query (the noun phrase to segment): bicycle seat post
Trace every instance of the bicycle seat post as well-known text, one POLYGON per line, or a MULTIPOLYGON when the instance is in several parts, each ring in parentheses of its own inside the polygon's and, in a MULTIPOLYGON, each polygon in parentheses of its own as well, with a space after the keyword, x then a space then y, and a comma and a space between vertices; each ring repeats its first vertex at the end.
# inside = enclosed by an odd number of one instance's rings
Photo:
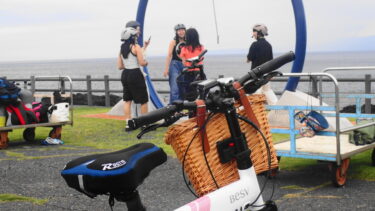
POLYGON ((129 211, 146 211, 146 209, 143 205, 140 198, 139 194, 137 190, 136 190, 129 194, 118 194, 114 195, 114 197, 117 201, 124 202, 126 203, 128 210, 129 211))

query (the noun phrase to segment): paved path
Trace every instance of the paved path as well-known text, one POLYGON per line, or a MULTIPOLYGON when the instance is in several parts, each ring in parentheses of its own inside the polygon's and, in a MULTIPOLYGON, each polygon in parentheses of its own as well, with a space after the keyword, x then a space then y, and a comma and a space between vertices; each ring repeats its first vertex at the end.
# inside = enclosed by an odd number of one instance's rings
MULTIPOLYGON (((27 197, 33 197, 39 199, 46 199, 46 203, 39 205, 33 203, 20 201, 8 202, 0 202, 0 211, 17 210, 23 210, 27 211, 36 210, 50 211, 61 210, 110 210, 107 196, 102 196, 92 199, 66 186, 65 182, 60 175, 60 171, 69 160, 92 153, 104 152, 103 150, 65 145, 61 146, 48 146, 20 144, 16 146, 12 145, 6 150, 0 150, 0 194, 16 194, 27 197)), ((326 165, 315 165, 302 171, 281 171, 276 180, 274 198, 280 210, 301 210, 305 211, 314 210, 375 210, 375 182, 371 182, 356 180, 348 180, 346 187, 338 189, 333 187, 330 182, 328 170, 326 165)), ((152 211, 158 211, 171 210, 194 199, 190 193, 184 185, 181 175, 181 166, 175 158, 169 158, 167 163, 152 171, 150 175, 139 189, 144 204, 152 211)), ((113 210, 126 210, 124 203, 117 202, 113 210)), ((264 195, 265 200, 269 197, 273 186, 269 184, 264 195)), ((264 182, 264 177, 260 176, 259 180, 264 182)))

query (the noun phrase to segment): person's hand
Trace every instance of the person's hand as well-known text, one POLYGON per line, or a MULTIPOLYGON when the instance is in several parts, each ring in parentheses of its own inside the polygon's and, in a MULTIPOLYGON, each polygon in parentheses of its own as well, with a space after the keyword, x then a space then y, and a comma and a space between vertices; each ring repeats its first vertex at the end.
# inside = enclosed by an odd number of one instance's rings
POLYGON ((169 70, 167 69, 163 72, 163 76, 166 77, 169 75, 169 70))
POLYGON ((150 43, 150 40, 148 40, 144 42, 144 48, 147 48, 150 43))

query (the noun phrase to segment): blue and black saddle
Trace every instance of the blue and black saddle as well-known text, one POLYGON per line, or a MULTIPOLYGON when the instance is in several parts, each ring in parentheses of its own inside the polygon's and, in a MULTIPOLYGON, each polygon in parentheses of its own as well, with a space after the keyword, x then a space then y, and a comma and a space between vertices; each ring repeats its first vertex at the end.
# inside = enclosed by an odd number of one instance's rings
POLYGON ((78 158, 69 162, 61 172, 61 174, 67 183, 69 187, 73 188, 91 197, 102 194, 121 195, 132 194, 148 175, 149 175, 150 171, 167 160, 167 157, 164 151, 160 148, 150 143, 141 143, 122 150, 108 153, 90 155, 78 158))

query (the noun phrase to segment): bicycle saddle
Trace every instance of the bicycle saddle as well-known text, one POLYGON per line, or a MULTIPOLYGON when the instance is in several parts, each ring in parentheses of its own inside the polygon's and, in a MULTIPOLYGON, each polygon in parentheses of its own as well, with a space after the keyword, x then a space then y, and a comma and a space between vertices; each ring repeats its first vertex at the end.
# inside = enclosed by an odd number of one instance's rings
POLYGON ((167 157, 164 151, 160 148, 150 143, 140 143, 119 151, 114 152, 90 155, 75 159, 66 164, 65 168, 60 173, 67 183, 69 187, 73 188, 91 197, 101 194, 125 194, 134 192, 137 188, 149 174, 152 169, 165 162, 167 157))

